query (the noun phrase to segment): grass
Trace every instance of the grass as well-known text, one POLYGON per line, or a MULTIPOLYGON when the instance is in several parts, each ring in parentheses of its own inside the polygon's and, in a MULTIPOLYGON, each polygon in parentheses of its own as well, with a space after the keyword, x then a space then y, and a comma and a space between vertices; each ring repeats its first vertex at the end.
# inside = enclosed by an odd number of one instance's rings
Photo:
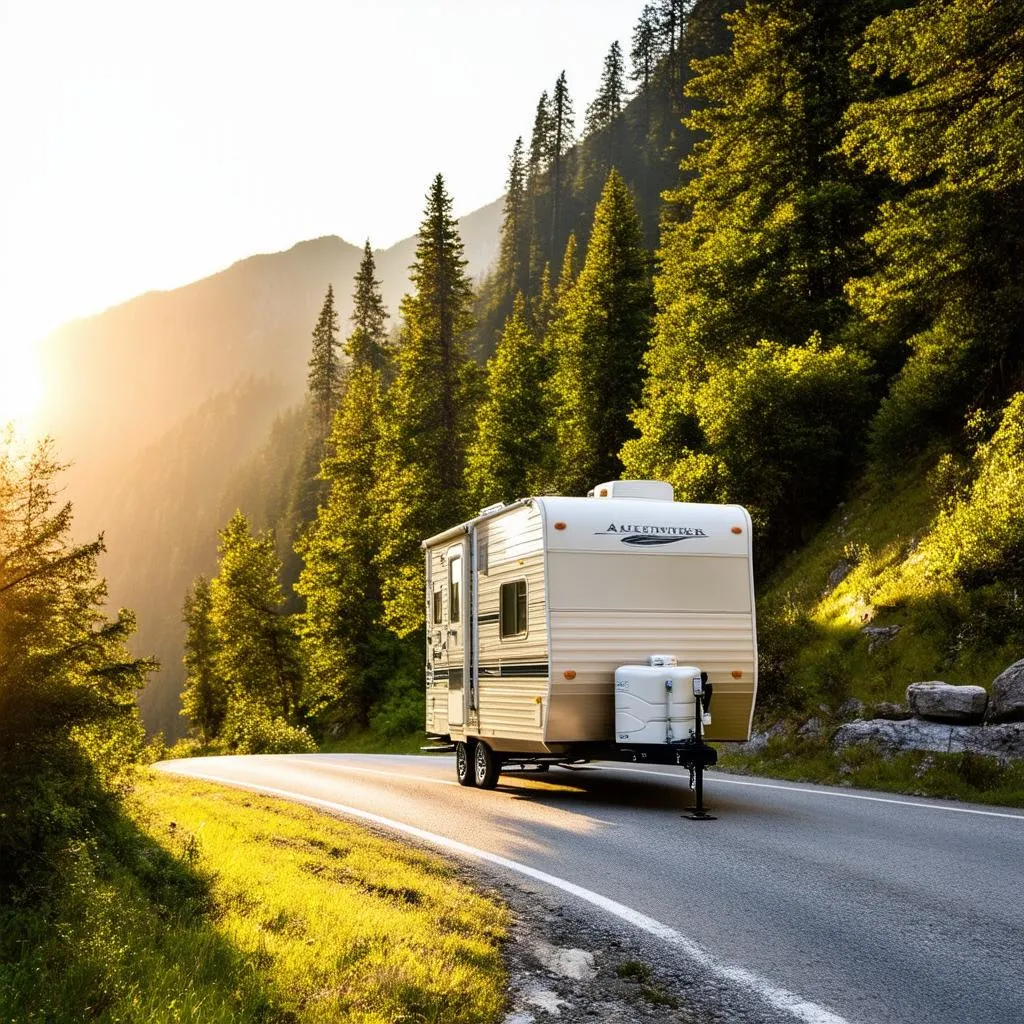
POLYGON ((352 733, 342 737, 325 740, 321 745, 321 751, 327 753, 369 753, 392 754, 420 754, 420 748, 430 743, 421 728, 408 734, 386 736, 370 729, 352 733))
POLYGON ((632 960, 625 960, 616 967, 616 975, 621 979, 628 982, 637 984, 640 996, 651 1004, 675 1009, 679 1007, 679 1003, 677 999, 652 983, 653 972, 650 966, 642 961, 632 960))
POLYGON ((247 1021, 286 1024, 340 1020, 368 1024, 408 1022, 495 1022, 504 1011, 505 978, 499 951, 509 919, 506 910, 469 889, 445 862, 370 834, 342 821, 289 803, 154 773, 142 777, 131 798, 121 834, 109 849, 72 852, 58 873, 52 896, 38 911, 15 907, 0 909, 0 1020, 6 1022, 93 1020, 107 1022, 247 1021))
POLYGON ((886 756, 870 745, 847 748, 840 752, 832 751, 825 740, 783 735, 770 740, 766 749, 758 755, 721 752, 718 767, 723 771, 762 775, 793 781, 838 785, 918 796, 951 799, 994 805, 1024 808, 1024 763, 1002 764, 996 759, 971 753, 949 754, 916 751, 886 756))

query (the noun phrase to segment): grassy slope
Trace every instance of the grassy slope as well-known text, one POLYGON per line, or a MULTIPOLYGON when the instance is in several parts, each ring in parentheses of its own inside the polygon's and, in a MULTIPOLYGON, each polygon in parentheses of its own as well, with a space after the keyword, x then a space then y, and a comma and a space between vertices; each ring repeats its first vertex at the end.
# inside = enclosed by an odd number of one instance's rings
POLYGON ((505 979, 499 949, 507 924, 507 912, 461 883, 446 863, 371 835, 337 819, 279 801, 152 773, 136 789, 117 849, 97 856, 94 871, 83 861, 69 864, 45 916, 9 910, 0 951, 0 1020, 203 1021, 492 1022, 502 1018, 505 979))
POLYGON ((1024 806, 1024 766, 1006 769, 983 757, 912 754, 885 760, 869 749, 834 755, 827 744, 832 730, 845 716, 839 710, 850 697, 864 702, 866 717, 879 701, 904 702, 908 683, 934 679, 987 686, 1001 670, 1024 655, 1020 616, 996 588, 956 591, 931 578, 917 556, 918 547, 933 525, 941 503, 931 478, 935 459, 923 456, 886 481, 866 479, 824 526, 761 585, 758 604, 761 683, 757 721, 760 727, 781 721, 788 724, 760 755, 725 754, 723 767, 793 778, 1024 806), (862 631, 866 627, 899 626, 896 636, 876 643, 862 631), (843 562, 852 567, 843 580, 829 591, 829 575, 843 562), (813 717, 821 723, 820 732, 800 737, 796 728, 813 717))

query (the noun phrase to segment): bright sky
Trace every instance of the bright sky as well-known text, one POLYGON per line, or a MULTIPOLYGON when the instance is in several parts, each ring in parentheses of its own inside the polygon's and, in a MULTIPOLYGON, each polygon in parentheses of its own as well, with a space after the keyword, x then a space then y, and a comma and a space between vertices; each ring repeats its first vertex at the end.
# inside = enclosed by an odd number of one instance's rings
POLYGON ((275 251, 326 233, 383 248, 416 231, 431 176, 443 172, 460 216, 500 196, 515 135, 529 136, 537 99, 565 68, 579 123, 598 83, 603 57, 616 38, 626 51, 644 0, 290 0, 174 0, 0 0, 0 421, 23 412, 39 399, 30 364, 35 340, 71 317, 93 313, 146 290, 180 286, 257 252, 275 251))

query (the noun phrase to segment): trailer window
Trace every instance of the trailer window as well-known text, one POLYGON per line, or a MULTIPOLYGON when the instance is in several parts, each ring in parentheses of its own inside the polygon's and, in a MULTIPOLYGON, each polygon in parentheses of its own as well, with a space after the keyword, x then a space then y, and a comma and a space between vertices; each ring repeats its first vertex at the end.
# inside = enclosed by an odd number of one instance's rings
POLYGON ((525 635, 527 631, 527 585, 526 580, 519 580, 513 582, 502 584, 500 590, 500 635, 502 639, 518 636, 525 635))
POLYGON ((437 583, 434 588, 432 598, 432 622, 436 625, 441 624, 442 618, 443 586, 437 583))
POLYGON ((460 622, 460 596, 462 575, 461 564, 462 560, 461 553, 451 553, 449 560, 449 622, 460 622))

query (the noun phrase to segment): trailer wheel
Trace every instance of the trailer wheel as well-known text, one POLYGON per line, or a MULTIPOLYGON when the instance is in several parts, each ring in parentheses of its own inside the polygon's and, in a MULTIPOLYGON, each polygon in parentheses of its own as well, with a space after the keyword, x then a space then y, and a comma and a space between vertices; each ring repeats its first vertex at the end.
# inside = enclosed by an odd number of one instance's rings
POLYGON ((473 786, 475 782, 473 763, 473 751, 471 745, 459 741, 456 745, 456 771, 458 783, 463 786, 473 786))
POLYGON ((496 786, 500 772, 500 763, 489 746, 482 741, 478 741, 473 752, 473 775, 476 786, 483 789, 492 789, 496 786))

